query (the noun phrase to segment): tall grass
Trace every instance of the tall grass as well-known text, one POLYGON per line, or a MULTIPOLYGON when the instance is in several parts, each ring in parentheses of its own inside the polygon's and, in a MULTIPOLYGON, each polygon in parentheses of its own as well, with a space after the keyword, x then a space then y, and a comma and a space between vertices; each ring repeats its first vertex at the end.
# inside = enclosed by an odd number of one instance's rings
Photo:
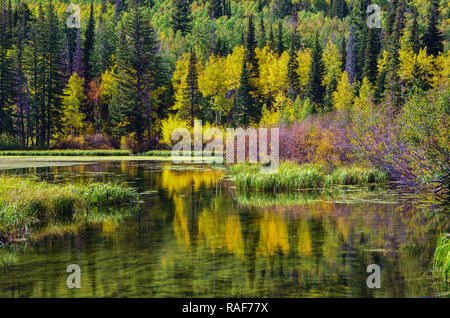
POLYGON ((436 248, 434 256, 433 271, 434 275, 445 281, 450 281, 450 233, 445 233, 441 234, 437 242, 436 248))
POLYGON ((130 152, 127 150, 24 150, 20 151, 14 150, 16 151, 0 151, 0 156, 129 156, 130 152))
POLYGON ((252 189, 264 191, 280 191, 304 189, 310 189, 330 187, 336 185, 360 185, 386 182, 387 178, 386 174, 376 169, 356 167, 342 167, 331 171, 324 165, 305 164, 301 165, 293 163, 284 162, 280 164, 278 170, 274 173, 264 173, 261 169, 260 165, 241 164, 232 166, 230 170, 234 177, 235 184, 237 188, 248 189, 252 189))
POLYGON ((32 224, 49 220, 54 217, 72 217, 73 213, 94 206, 103 206, 122 203, 129 203, 138 199, 138 195, 133 189, 124 187, 114 184, 104 184, 100 183, 86 184, 72 184, 68 185, 50 184, 46 182, 36 181, 29 178, 25 178, 13 176, 0 176, 0 237, 13 238, 28 235, 32 224))

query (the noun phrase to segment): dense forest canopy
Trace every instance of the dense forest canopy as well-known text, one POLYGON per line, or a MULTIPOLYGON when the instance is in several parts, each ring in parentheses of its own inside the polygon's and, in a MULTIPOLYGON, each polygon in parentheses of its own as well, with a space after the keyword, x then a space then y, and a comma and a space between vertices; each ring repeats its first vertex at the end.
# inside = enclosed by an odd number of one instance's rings
POLYGON ((403 0, 377 1, 357 0, 269 0, 250 1, 226 0, 168 0, 16 1, 2 0, 0 18, 0 148, 40 148, 77 146, 75 140, 81 136, 92 136, 115 147, 123 147, 141 151, 170 145, 170 132, 173 127, 191 127, 195 118, 213 126, 290 125, 315 114, 348 113, 358 109, 364 110, 366 104, 379 105, 389 103, 398 111, 410 100, 436 90, 448 92, 448 42, 443 35, 449 34, 450 10, 448 1, 403 0), (377 3, 381 9, 381 28, 368 28, 366 21, 373 12, 367 12, 368 4, 377 3), (68 8, 69 4, 79 4, 81 28, 67 26, 78 10, 68 8))

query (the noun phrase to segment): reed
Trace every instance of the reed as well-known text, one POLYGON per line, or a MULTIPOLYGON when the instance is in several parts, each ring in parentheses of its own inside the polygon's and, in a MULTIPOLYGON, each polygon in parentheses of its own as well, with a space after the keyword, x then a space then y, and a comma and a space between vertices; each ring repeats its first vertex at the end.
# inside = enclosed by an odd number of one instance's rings
POLYGON ((231 166, 230 171, 234 178, 235 184, 237 188, 276 192, 290 190, 307 189, 328 188, 337 185, 362 185, 378 183, 383 183, 387 181, 387 175, 383 172, 376 169, 357 167, 341 167, 333 170, 324 165, 305 164, 301 165, 293 163, 284 162, 280 164, 276 172, 272 173, 266 173, 261 169, 261 165, 240 164, 231 166))
POLYGON ((450 233, 445 233, 440 235, 437 242, 434 257, 433 272, 436 277, 445 281, 450 281, 450 233))
POLYGON ((135 190, 115 184, 106 183, 80 184, 71 184, 65 185, 55 184, 51 184, 44 181, 38 181, 28 178, 13 176, 0 176, 0 237, 8 239, 26 236, 29 234, 32 225, 36 223, 43 222, 55 217, 64 217, 71 218, 75 212, 84 210, 91 207, 102 206, 125 203, 130 203, 138 199, 138 195, 135 190))

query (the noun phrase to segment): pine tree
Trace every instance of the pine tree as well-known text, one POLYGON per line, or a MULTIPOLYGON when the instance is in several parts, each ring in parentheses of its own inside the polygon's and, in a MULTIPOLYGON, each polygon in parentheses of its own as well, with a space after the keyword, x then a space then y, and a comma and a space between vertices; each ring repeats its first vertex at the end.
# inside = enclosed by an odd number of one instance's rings
POLYGON ((309 78, 307 86, 307 95, 310 99, 315 105, 315 112, 317 112, 319 107, 322 105, 325 93, 325 87, 323 86, 323 82, 324 66, 322 58, 322 48, 319 42, 318 35, 316 32, 314 45, 312 55, 312 61, 311 65, 309 78))
POLYGON ((244 59, 243 62, 239 88, 238 89, 236 97, 236 103, 233 115, 235 124, 247 126, 256 119, 254 108, 254 100, 251 94, 252 86, 251 88, 249 72, 247 68, 247 64, 244 59))
POLYGON ((113 66, 113 59, 117 44, 117 37, 114 28, 114 24, 110 17, 106 15, 101 15, 99 19, 95 40, 92 63, 92 73, 95 77, 100 75, 113 66))
POLYGON ((256 49, 257 45, 255 37, 255 30, 253 20, 253 15, 250 15, 248 19, 248 27, 246 41, 245 45, 246 49, 246 53, 245 58, 249 68, 249 76, 252 78, 257 78, 259 75, 259 69, 258 62, 256 56, 256 49))
POLYGON ((121 12, 123 8, 123 0, 116 0, 115 3, 115 22, 117 23, 120 19, 121 12))
POLYGON ((200 94, 198 85, 197 60, 196 56, 194 51, 191 51, 189 61, 187 79, 187 83, 186 94, 188 97, 190 106, 189 115, 191 127, 192 129, 194 126, 194 119, 196 115, 198 116, 200 105, 200 94))
POLYGON ((60 25, 53 2, 49 1, 46 12, 46 17, 44 33, 45 39, 44 45, 45 49, 45 56, 47 59, 47 77, 45 85, 46 87, 46 91, 44 96, 46 96, 46 130, 44 134, 46 138, 46 146, 49 147, 50 143, 50 139, 54 132, 60 129, 61 125, 61 95, 63 88, 63 83, 61 79, 61 52, 62 36, 60 28, 60 25))
POLYGON ((32 132, 31 111, 29 89, 26 74, 24 52, 30 30, 30 22, 31 13, 25 3, 20 3, 16 8, 14 20, 14 31, 16 40, 15 43, 16 47, 15 74, 14 84, 15 88, 15 94, 14 99, 17 109, 17 128, 18 134, 21 138, 23 147, 26 148, 28 147, 29 138, 32 132))
POLYGON ((133 0, 129 2, 129 12, 121 30, 119 43, 117 60, 118 68, 118 89, 117 96, 110 110, 112 117, 112 123, 116 125, 122 126, 114 131, 117 135, 134 134, 138 143, 142 146, 144 141, 149 143, 152 135, 151 131, 153 119, 154 103, 152 96, 152 92, 155 87, 152 79, 160 61, 156 56, 156 43, 155 34, 150 22, 148 15, 144 13, 143 8, 138 2, 138 0, 133 0))
POLYGON ((288 95, 291 99, 293 102, 296 99, 299 91, 300 85, 299 77, 297 71, 298 67, 297 52, 295 43, 294 42, 291 46, 289 53, 288 71, 287 75, 288 79, 288 95))
POLYGON ((268 44, 270 51, 274 52, 275 50, 275 43, 273 29, 272 25, 271 23, 270 28, 268 44))
POLYGON ((0 14, 0 135, 5 132, 12 133, 12 123, 11 110, 9 108, 13 94, 13 83, 12 79, 14 78, 13 69, 13 61, 8 53, 12 46, 11 38, 12 38, 11 30, 8 19, 9 19, 9 14, 4 0, 2 3, 2 8, 0 14))
POLYGON ((283 37, 283 29, 281 21, 278 25, 278 36, 277 45, 277 49, 276 51, 278 55, 280 55, 282 54, 284 50, 283 37))
POLYGON ((414 10, 413 14, 414 14, 412 26, 410 34, 409 41, 411 43, 414 53, 417 54, 419 53, 420 47, 419 29, 417 18, 417 14, 418 16, 417 10, 414 10))
POLYGON ((431 55, 436 56, 443 51, 443 36, 438 28, 439 18, 439 0, 434 0, 431 9, 430 16, 428 24, 427 32, 425 34, 422 39, 422 43, 423 47, 427 47, 427 53, 431 55))
POLYGON ((363 78, 366 77, 372 84, 375 83, 377 75, 377 59, 379 54, 380 48, 380 41, 379 43, 380 36, 378 28, 370 28, 367 34, 367 40, 363 72, 363 78))
MULTIPOLYGON (((353 52, 354 72, 351 80, 351 84, 354 81, 362 81, 363 68, 364 64, 364 56, 365 52, 367 27, 365 22, 366 20, 366 7, 365 0, 355 0, 353 3, 352 11, 350 19, 351 28, 353 28, 353 52)), ((349 79, 351 76, 349 73, 349 79)))
POLYGON ((172 25, 174 32, 180 31, 183 36, 189 33, 191 29, 191 15, 190 0, 173 0, 174 6, 174 11, 172 17, 172 25))
POLYGON ((80 28, 77 29, 76 41, 76 45, 73 60, 73 73, 77 73, 79 76, 83 76, 83 65, 82 56, 80 28))
POLYGON ((396 13, 398 0, 389 0, 389 8, 387 17, 383 34, 384 34, 384 41, 383 46, 385 47, 389 46, 389 40, 392 32, 394 28, 396 13))
POLYGON ((85 39, 83 45, 82 57, 83 67, 83 74, 85 78, 85 82, 84 83, 86 89, 93 77, 91 73, 91 59, 93 51, 95 39, 95 23, 93 13, 93 2, 91 2, 89 19, 88 22, 85 34, 85 39))
POLYGON ((341 41, 340 47, 341 61, 341 70, 344 71, 345 71, 346 65, 346 60, 347 56, 346 49, 346 43, 345 36, 341 41))
POLYGON ((264 23, 262 15, 260 19, 259 38, 259 48, 262 49, 266 44, 266 33, 264 23))
POLYGON ((346 71, 348 75, 349 82, 351 85, 355 81, 356 73, 356 62, 355 41, 355 37, 354 28, 350 26, 350 32, 348 38, 346 54, 346 58, 345 71, 346 71))
POLYGON ((401 102, 401 90, 399 72, 400 61, 399 60, 400 38, 403 31, 404 25, 404 15, 406 7, 405 0, 400 0, 397 10, 394 27, 389 41, 390 45, 388 51, 388 61, 386 77, 386 84, 388 84, 386 88, 387 92, 388 99, 394 106, 398 107, 401 102))

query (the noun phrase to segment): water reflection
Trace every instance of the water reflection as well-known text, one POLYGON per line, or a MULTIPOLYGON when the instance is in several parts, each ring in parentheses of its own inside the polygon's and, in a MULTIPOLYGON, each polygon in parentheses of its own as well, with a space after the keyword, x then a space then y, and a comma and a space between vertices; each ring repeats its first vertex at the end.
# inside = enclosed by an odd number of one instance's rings
POLYGON ((438 292, 428 277, 437 235, 442 230, 447 229, 446 219, 419 202, 404 201, 401 196, 385 189, 346 190, 335 193, 299 193, 273 197, 256 193, 244 193, 231 189, 231 183, 224 181, 225 171, 201 166, 180 166, 165 164, 125 161, 66 167, 41 168, 34 171, 39 177, 55 182, 120 181, 137 188, 141 193, 144 201, 138 210, 127 217, 85 223, 72 231, 64 231, 58 235, 46 235, 18 251, 4 250, 0 252, 6 260, 16 258, 0 269, 0 297, 65 297, 76 296, 99 297, 107 296, 148 297, 220 296, 225 297, 327 297, 331 296, 350 297, 392 297, 435 296, 438 292), (70 290, 65 287, 65 267, 73 262, 82 267, 82 289, 70 290), (381 289, 366 288, 367 264, 379 264, 382 269, 381 289))

